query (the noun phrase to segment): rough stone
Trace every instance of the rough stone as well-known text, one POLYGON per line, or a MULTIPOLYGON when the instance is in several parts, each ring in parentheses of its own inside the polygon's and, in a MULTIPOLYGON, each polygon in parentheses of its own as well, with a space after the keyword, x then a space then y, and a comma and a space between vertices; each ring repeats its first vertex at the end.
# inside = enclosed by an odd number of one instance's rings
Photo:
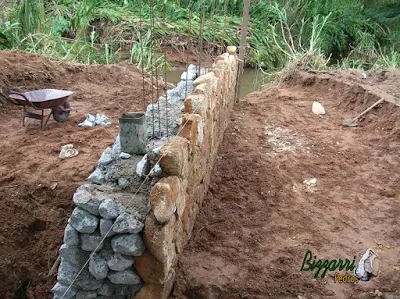
POLYGON ((119 156, 121 159, 127 159, 131 158, 131 154, 123 152, 121 152, 119 156))
POLYGON ((77 294, 78 290, 76 287, 72 286, 68 289, 69 285, 64 285, 58 282, 52 287, 51 292, 55 295, 60 297, 64 296, 65 299, 69 299, 73 297, 77 294))
POLYGON ((100 168, 96 168, 95 171, 92 172, 88 178, 89 181, 94 184, 101 185, 105 183, 105 177, 100 168))
POLYGON ((151 208, 156 218, 160 223, 164 223, 170 220, 175 212, 176 211, 176 207, 175 203, 178 197, 179 193, 180 185, 178 177, 173 176, 171 177, 162 178, 152 189, 150 195, 150 202, 151 208))
POLYGON ((125 212, 118 216, 118 217, 115 221, 113 229, 114 232, 118 234, 129 233, 133 234, 138 233, 143 230, 144 224, 144 223, 140 221, 133 215, 127 212, 125 212))
POLYGON ((99 208, 99 212, 102 217, 106 219, 113 219, 117 218, 119 210, 119 206, 118 205, 114 200, 107 198, 100 204, 99 208))
POLYGON ((95 198, 92 193, 91 193, 87 191, 77 191, 73 196, 73 201, 75 205, 85 210, 94 215, 99 215, 99 207, 102 201, 102 199, 95 198))
POLYGON ((175 278, 175 271, 172 270, 169 274, 167 279, 164 284, 154 284, 146 283, 140 291, 136 294, 135 299, 168 299, 172 289, 174 280, 175 278))
POLYGON ((115 235, 115 234, 111 228, 113 224, 113 220, 107 219, 102 218, 101 220, 100 218, 100 232, 101 236, 112 237, 111 236, 115 235), (107 236, 106 235, 107 233, 107 236))
POLYGON ((92 299, 97 298, 97 292, 93 291, 85 291, 81 290, 77 292, 76 299, 92 299))
POLYGON ((107 279, 106 279, 102 287, 97 290, 98 294, 104 296, 111 296, 113 293, 115 289, 115 285, 114 285, 107 279))
POLYGON ((134 261, 132 257, 131 256, 127 256, 116 253, 111 258, 107 263, 109 268, 114 271, 121 271, 126 269, 132 266, 134 261))
POLYGON ((151 170, 150 174, 152 177, 156 177, 161 176, 162 172, 162 168, 160 166, 158 162, 157 164, 155 164, 153 168, 151 170))
POLYGON ((112 146, 112 151, 113 149, 114 156, 119 156, 121 152, 120 135, 118 135, 115 140, 113 145, 112 146))
POLYGON ((114 152, 112 148, 113 147, 108 147, 102 154, 98 162, 98 165, 101 167, 103 167, 111 163, 115 159, 114 152))
POLYGON ((98 225, 99 221, 99 219, 95 216, 88 212, 78 207, 76 207, 73 211, 70 219, 70 223, 78 232, 83 233, 93 233, 96 229, 98 225))
POLYGON ((60 257, 73 264, 79 267, 79 266, 83 266, 89 258, 89 253, 84 251, 80 247, 76 246, 72 246, 65 244, 64 244, 59 248, 59 253, 60 257))
POLYGON ((67 224, 67 225, 64 232, 64 237, 63 239, 64 243, 70 246, 78 246, 80 242, 79 234, 77 230, 73 228, 70 224, 67 224))
POLYGON ((114 237, 111 241, 112 249, 113 247, 114 252, 126 255, 134 256, 138 256, 144 253, 145 249, 145 247, 142 239, 139 234, 128 234, 126 235, 122 235, 114 237))
POLYGON ((142 159, 138 162, 136 169, 136 174, 140 176, 141 177, 145 177, 149 173, 151 166, 149 162, 149 160, 147 155, 148 154, 144 155, 142 159))
POLYGON ((138 284, 142 281, 141 280, 137 273, 131 268, 126 270, 115 272, 117 271, 110 271, 107 276, 110 281, 115 284, 119 284, 132 285, 138 284))
MULTIPOLYGON (((60 284, 66 285, 70 285, 73 281, 81 269, 81 267, 76 266, 62 258, 60 265, 58 270, 57 279, 60 284)), ((97 289, 102 286, 104 280, 96 280, 89 272, 86 267, 85 267, 73 284, 79 289, 92 291, 97 289)))
POLYGON ((160 161, 160 165, 163 171, 171 175, 175 175, 185 177, 187 177, 187 172, 188 150, 188 139, 181 137, 174 137, 169 139, 166 144, 162 147, 161 152, 162 157, 160 161))
POLYGON ((93 254, 89 262, 89 272, 97 279, 102 279, 106 278, 109 270, 106 259, 101 255, 99 254, 93 254))
POLYGON ((159 261, 153 256, 152 256, 148 250, 143 255, 134 257, 134 262, 135 268, 141 278, 147 283, 161 284, 165 282, 168 277, 168 269, 165 264, 159 261))
POLYGON ((118 178, 118 186, 122 189, 126 189, 128 186, 129 188, 130 182, 128 179, 124 178, 118 178))
POLYGON ((97 250, 101 250, 104 245, 104 243, 103 238, 99 232, 94 232, 96 233, 88 234, 81 234, 81 248, 86 251, 92 252, 93 251, 97 248, 97 250))

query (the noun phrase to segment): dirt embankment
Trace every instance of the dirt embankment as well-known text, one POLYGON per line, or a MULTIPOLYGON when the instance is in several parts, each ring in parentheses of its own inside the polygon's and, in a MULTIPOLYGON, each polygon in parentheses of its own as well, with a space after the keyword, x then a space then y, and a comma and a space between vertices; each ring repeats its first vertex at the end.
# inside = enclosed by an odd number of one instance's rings
POLYGON ((400 107, 386 102, 374 109, 354 128, 339 126, 343 119, 353 117, 378 100, 377 96, 364 91, 357 83, 367 84, 372 88, 400 95, 400 71, 375 74, 363 81, 360 73, 338 72, 316 76, 304 75, 294 81, 251 94, 235 107, 231 124, 226 132, 213 173, 211 186, 202 206, 190 242, 181 257, 172 298, 242 298, 305 299, 336 298, 340 299, 359 298, 400 298, 400 162, 400 107), (310 249, 317 259, 360 258, 367 248, 372 248, 380 257, 380 275, 370 281, 356 284, 334 282, 334 271, 324 278, 313 279, 314 271, 300 271, 305 252, 310 249), (323 104, 327 112, 323 119, 311 113, 311 104, 315 100, 323 104), (303 184, 305 179, 317 178, 317 185, 303 184))
MULTIPOLYGON (((63 231, 72 208, 72 196, 76 188, 83 183, 94 168, 103 150, 113 142, 118 132, 118 117, 122 112, 143 110, 142 78, 135 67, 123 64, 110 66, 96 65, 87 66, 62 62, 24 53, 0 51, 0 83, 3 93, 7 93, 9 89, 23 91, 46 88, 68 89, 75 92, 69 101, 73 109, 69 121, 65 123, 57 123, 51 118, 46 129, 41 131, 37 121, 31 120, 26 128, 21 126, 22 108, 12 105, 7 105, 5 111, 0 112, 0 284, 0 298, 51 298, 49 291, 55 281, 55 276, 46 276, 58 255, 58 248, 62 242, 63 231), (87 113, 100 113, 109 117, 112 123, 111 127, 80 128, 76 125, 83 121, 87 113), (63 161, 58 158, 60 147, 71 142, 79 152, 78 156, 63 161)), ((150 85, 145 83, 145 95, 147 102, 151 100, 150 85)))

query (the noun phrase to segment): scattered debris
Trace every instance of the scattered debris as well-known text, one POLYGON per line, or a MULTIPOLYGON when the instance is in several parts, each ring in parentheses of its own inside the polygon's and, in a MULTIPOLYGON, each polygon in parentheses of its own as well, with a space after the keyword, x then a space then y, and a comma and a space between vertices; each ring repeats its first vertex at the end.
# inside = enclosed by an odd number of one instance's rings
POLYGON ((314 114, 321 115, 325 115, 326 112, 325 111, 324 107, 319 102, 315 101, 314 101, 312 105, 312 111, 314 114))
POLYGON ((62 146, 60 151, 59 158, 62 159, 73 157, 78 155, 78 150, 74 149, 73 148, 73 144, 68 144, 63 146, 62 146))
POLYGON ((86 118, 82 123, 78 124, 79 127, 93 127, 97 125, 103 126, 107 126, 111 125, 111 123, 108 118, 104 115, 98 114, 95 116, 89 113, 86 118))
POLYGON ((377 255, 371 250, 373 249, 368 249, 365 253, 361 258, 356 269, 355 270, 355 275, 356 275, 363 281, 369 281, 372 277, 373 276, 377 276, 379 271, 379 259, 377 255))
POLYGON ((303 185, 304 184, 308 186, 315 186, 317 183, 317 179, 315 178, 309 178, 311 179, 307 179, 303 181, 303 185))
POLYGON ((297 136, 297 132, 294 132, 286 128, 282 128, 272 124, 265 127, 265 133, 268 143, 272 146, 273 153, 269 153, 267 154, 275 156, 283 152, 294 152, 297 150, 305 150, 303 143, 299 140, 297 136))

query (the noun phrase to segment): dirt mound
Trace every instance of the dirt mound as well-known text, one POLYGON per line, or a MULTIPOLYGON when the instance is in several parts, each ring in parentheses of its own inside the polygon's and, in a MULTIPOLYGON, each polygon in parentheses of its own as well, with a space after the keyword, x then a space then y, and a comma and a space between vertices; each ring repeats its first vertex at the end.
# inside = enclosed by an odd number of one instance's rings
MULTIPOLYGON (((305 74, 293 81, 252 94, 235 107, 231 123, 225 135, 214 170, 209 191, 200 210, 191 240, 181 256, 172 298, 272 298, 276 299, 367 298, 400 298, 400 229, 398 225, 400 210, 400 107, 386 101, 367 114, 355 128, 345 128, 340 125, 344 118, 354 117, 381 97, 364 89, 351 75, 340 72, 317 76, 305 74), (358 259, 370 247, 379 255, 381 263, 379 276, 368 282, 352 283, 335 283, 335 272, 329 272, 325 278, 314 278, 315 271, 300 271, 306 251, 310 250, 319 259, 358 259), (310 112, 313 100, 323 104, 327 112, 324 119, 310 112), (316 184, 310 184, 311 178, 316 178, 316 184)), ((398 82, 389 83, 388 78, 385 82, 393 93, 400 91, 398 82)), ((380 80, 371 76, 370 87, 380 80)), ((337 271, 344 275, 346 271, 337 271)))
MULTIPOLYGON (((5 94, 10 90, 25 91, 44 88, 68 89, 75 92, 69 101, 73 109, 69 121, 65 123, 58 123, 51 119, 46 129, 41 130, 37 121, 31 120, 27 127, 22 127, 21 121, 22 111, 20 107, 8 105, 5 113, 0 114, 0 216, 2 220, 0 224, 0 286, 1 298, 51 298, 49 291, 55 281, 55 276, 46 276, 58 255, 58 248, 62 242, 63 231, 72 209, 72 196, 76 188, 83 183, 94 168, 103 150, 113 142, 118 133, 118 117, 122 112, 143 110, 142 85, 142 77, 133 66, 123 64, 110 66, 73 64, 18 52, 0 51, 0 86, 5 94), (107 115, 113 124, 109 127, 80 128, 76 125, 83 121, 87 113, 107 115), (58 157, 61 146, 72 143, 79 152, 78 156, 61 161, 58 157)), ((151 100, 150 84, 145 84, 145 99, 151 100)))

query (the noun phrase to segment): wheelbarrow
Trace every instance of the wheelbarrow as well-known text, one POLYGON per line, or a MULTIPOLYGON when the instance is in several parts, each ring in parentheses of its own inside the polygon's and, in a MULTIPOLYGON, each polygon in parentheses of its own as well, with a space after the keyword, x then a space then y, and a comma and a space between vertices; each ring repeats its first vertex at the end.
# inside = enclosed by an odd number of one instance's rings
POLYGON ((25 122, 26 118, 39 119, 41 122, 41 130, 45 127, 51 115, 53 115, 54 120, 58 122, 66 122, 69 118, 70 112, 72 109, 67 101, 69 96, 74 92, 64 90, 50 89, 42 89, 22 93, 13 91, 10 92, 9 97, 14 104, 20 105, 24 107, 22 122, 24 127, 28 123, 29 119, 25 122), (44 122, 45 116, 44 111, 47 109, 51 109, 51 114, 50 112, 44 122), (36 110, 32 112, 30 108, 36 110))

